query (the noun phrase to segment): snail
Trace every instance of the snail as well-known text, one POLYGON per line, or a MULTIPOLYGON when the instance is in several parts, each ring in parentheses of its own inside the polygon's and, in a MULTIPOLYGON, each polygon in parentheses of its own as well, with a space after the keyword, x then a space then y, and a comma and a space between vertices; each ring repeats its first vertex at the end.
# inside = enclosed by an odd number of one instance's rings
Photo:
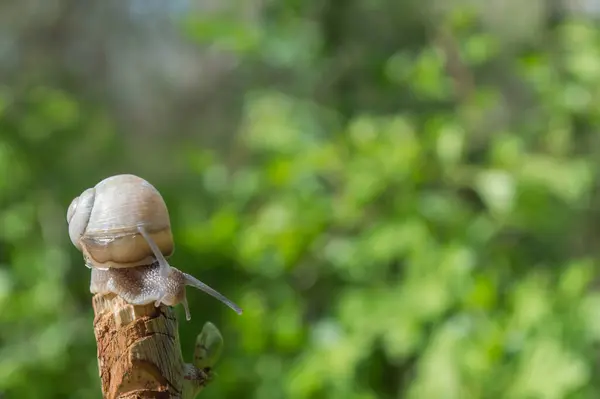
POLYGON ((86 266, 92 270, 90 288, 92 294, 103 294, 114 293, 133 305, 145 305, 153 302, 157 308, 161 303, 170 306, 183 305, 187 321, 191 318, 185 290, 186 286, 191 286, 201 290, 224 303, 237 313, 242 315, 242 311, 237 305, 215 290, 194 277, 171 266, 166 259, 174 253, 174 245, 168 209, 159 191, 147 181, 137 176, 129 174, 122 174, 106 178, 92 188, 87 189, 72 201, 67 211, 67 217, 69 236, 72 243, 84 256, 86 266))

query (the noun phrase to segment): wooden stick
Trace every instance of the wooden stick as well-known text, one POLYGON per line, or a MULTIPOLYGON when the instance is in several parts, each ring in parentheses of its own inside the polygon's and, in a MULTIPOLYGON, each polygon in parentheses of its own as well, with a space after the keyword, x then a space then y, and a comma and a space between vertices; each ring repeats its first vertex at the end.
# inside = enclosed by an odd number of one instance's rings
POLYGON ((171 308, 163 305, 156 307, 152 304, 140 306, 130 305, 118 296, 112 294, 106 295, 97 294, 93 297, 94 323, 99 371, 102 384, 102 392, 105 399, 170 398, 193 399, 212 378, 212 368, 222 350, 222 338, 217 328, 210 323, 206 324, 197 338, 193 365, 184 363, 181 351, 175 314, 171 308))

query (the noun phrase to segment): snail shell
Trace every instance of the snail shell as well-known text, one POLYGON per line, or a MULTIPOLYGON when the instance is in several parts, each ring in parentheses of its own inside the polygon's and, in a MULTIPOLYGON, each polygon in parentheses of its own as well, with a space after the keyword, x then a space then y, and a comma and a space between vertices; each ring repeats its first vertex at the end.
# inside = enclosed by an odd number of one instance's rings
POLYGON ((159 192, 146 180, 130 174, 121 174, 104 179, 93 188, 86 189, 79 197, 74 199, 68 209, 67 218, 69 225, 69 235, 72 242, 86 257, 88 266, 102 268, 125 268, 151 264, 155 259, 153 252, 144 236, 139 232, 140 227, 145 230, 165 257, 171 256, 174 251, 174 246, 167 206, 159 192))

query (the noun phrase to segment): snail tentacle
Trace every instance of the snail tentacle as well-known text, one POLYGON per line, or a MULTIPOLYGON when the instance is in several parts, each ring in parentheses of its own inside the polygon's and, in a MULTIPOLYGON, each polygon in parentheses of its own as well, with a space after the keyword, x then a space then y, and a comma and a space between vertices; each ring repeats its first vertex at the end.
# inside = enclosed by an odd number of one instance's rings
POLYGON ((185 284, 197 288, 219 300, 232 309, 238 314, 241 315, 243 311, 240 307, 223 295, 214 289, 202 282, 196 278, 186 273, 183 273, 184 277, 185 284))

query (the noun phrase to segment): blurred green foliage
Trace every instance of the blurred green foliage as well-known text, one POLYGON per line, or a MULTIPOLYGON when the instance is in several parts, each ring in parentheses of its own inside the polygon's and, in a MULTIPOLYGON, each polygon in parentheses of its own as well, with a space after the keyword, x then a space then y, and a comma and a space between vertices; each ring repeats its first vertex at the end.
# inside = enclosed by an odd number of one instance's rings
MULTIPOLYGON (((384 9, 375 25, 359 2, 353 2, 352 18, 362 17, 372 32, 341 15, 336 25, 325 15, 320 29, 301 3, 273 8, 263 26, 239 26, 225 19, 187 21, 183 27, 194 39, 236 52, 252 67, 281 72, 288 79, 276 86, 259 80, 247 93, 233 160, 220 152, 181 145, 187 175, 171 182, 153 181, 169 203, 177 249, 171 263, 199 277, 241 305, 246 312, 240 317, 204 294, 189 292, 192 322, 179 321, 185 360, 191 361, 194 337, 207 319, 222 329, 226 345, 216 381, 200 395, 204 398, 508 398, 596 398, 600 393, 598 351, 600 340, 600 297, 597 280, 600 149, 600 29, 587 21, 566 20, 546 27, 533 40, 508 46, 499 34, 483 29, 474 15, 460 8, 419 25, 384 9)), ((25 89, 6 86, 0 93, 0 391, 12 398, 100 398, 88 272, 68 238, 64 216, 71 198, 109 174, 128 171, 123 145, 109 114, 47 81, 25 89)))

